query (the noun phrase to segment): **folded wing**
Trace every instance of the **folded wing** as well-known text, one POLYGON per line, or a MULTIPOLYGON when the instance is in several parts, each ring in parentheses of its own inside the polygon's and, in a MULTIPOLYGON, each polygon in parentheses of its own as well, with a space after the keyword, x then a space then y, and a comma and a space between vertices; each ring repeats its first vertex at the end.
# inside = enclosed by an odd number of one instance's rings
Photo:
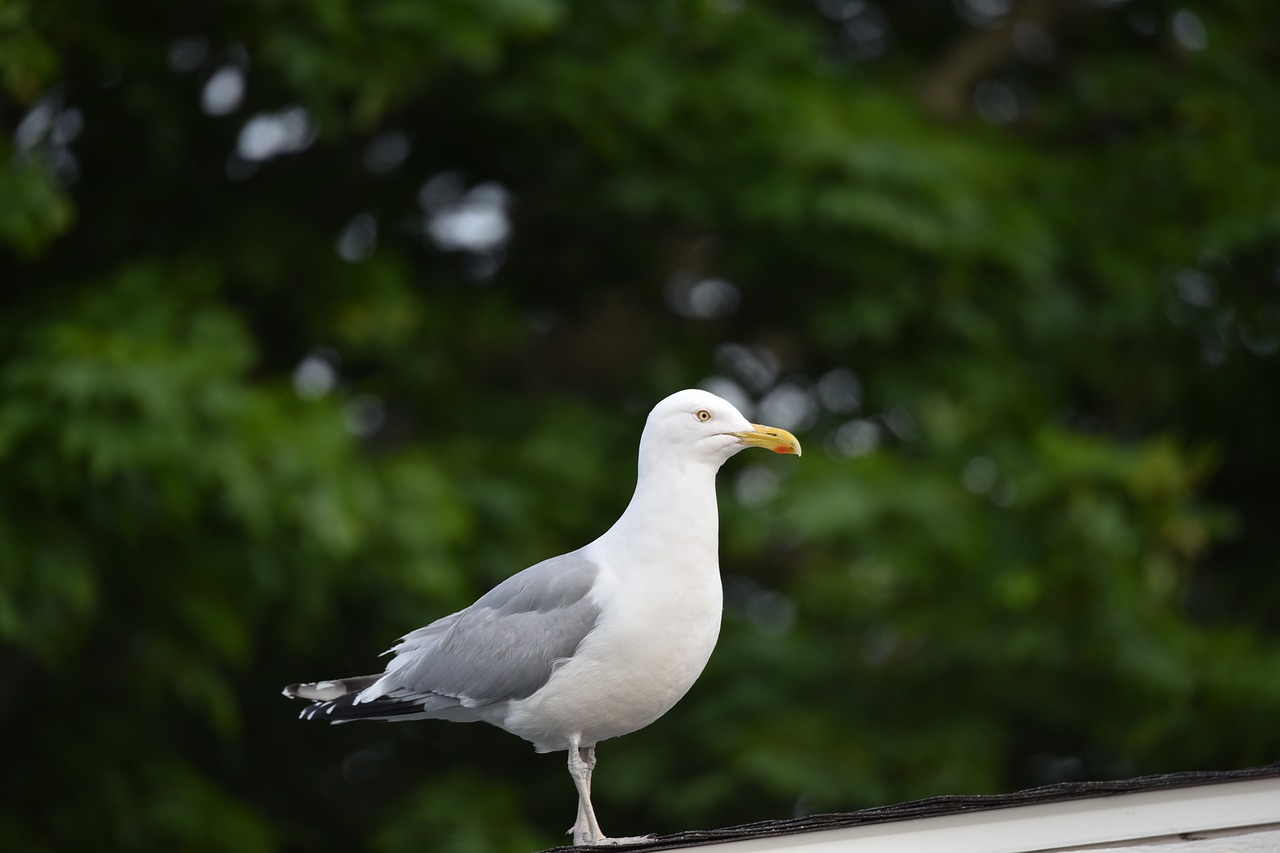
POLYGON ((488 719, 485 711, 501 703, 527 698, 547 683, 558 663, 571 657, 595 625, 600 610, 589 594, 600 569, 578 551, 539 563, 507 579, 469 607, 407 634, 390 651, 395 654, 383 674, 289 686, 286 695, 315 701, 301 714, 305 718, 327 718, 335 722, 359 719, 445 718, 459 721, 488 719))

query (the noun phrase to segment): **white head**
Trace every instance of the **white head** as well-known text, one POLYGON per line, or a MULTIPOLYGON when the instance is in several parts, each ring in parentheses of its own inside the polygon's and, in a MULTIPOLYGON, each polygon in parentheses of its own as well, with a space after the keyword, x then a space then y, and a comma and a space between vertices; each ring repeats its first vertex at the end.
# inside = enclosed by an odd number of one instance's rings
POLYGON ((716 468, 745 447, 765 447, 779 453, 801 455, 799 441, 788 431, 778 428, 752 424, 730 403, 708 392, 696 389, 687 389, 672 394, 657 404, 648 416, 640 445, 641 468, 647 459, 710 464, 716 468))

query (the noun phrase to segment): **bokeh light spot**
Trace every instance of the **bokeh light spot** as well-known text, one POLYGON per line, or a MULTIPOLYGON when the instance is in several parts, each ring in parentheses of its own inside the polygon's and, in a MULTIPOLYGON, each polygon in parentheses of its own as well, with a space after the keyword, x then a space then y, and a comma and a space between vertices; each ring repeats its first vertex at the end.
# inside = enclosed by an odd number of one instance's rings
POLYGON ((984 495, 990 492, 997 482, 998 474, 995 464, 988 456, 978 456, 969 460, 963 468, 961 478, 964 488, 972 494, 984 495))
MULTIPOLYGON (((436 209, 427 222, 427 234, 438 248, 448 251, 464 251, 474 253, 490 253, 504 246, 510 235, 510 222, 507 211, 510 194, 502 185, 492 182, 477 185, 452 203, 424 204, 429 210, 436 209)), ((426 186, 420 196, 426 194, 426 186)))
POLYGON ((716 395, 726 400, 736 408, 747 418, 752 419, 754 412, 754 405, 750 396, 740 384, 729 378, 721 376, 711 376, 698 383, 697 387, 716 395))
POLYGON ((699 278, 684 271, 671 276, 665 288, 666 301, 673 311, 685 318, 710 320, 721 319, 730 315, 738 308, 741 298, 738 288, 728 281, 717 278, 699 278))
POLYGON ((206 114, 214 116, 228 115, 236 110, 242 102, 245 89, 245 75, 242 69, 233 65, 227 65, 220 68, 211 75, 201 91, 201 107, 206 114))
POLYGON ((735 496, 744 506, 757 507, 769 503, 778 493, 781 475, 775 468, 760 466, 748 466, 739 473, 734 484, 735 496))
POLYGON ((259 113, 250 118, 242 128, 237 141, 237 155, 248 161, 265 161, 283 154, 301 151, 313 144, 317 134, 308 112, 303 107, 293 106, 276 113, 259 113))
POLYGON ((1010 10, 1011 0, 955 0, 955 8, 962 18, 971 25, 984 28, 994 28, 1003 22, 1010 10))
POLYGON ((373 213, 365 212, 355 216, 344 226, 335 243, 335 250, 342 259, 350 263, 357 263, 368 259, 376 249, 378 237, 378 225, 373 213))
POLYGON ((1201 19, 1196 13, 1188 9, 1181 9, 1173 14, 1170 23, 1171 32, 1180 46, 1189 51, 1196 52, 1202 51, 1207 46, 1207 32, 1201 19))
POLYGON ((378 431, 385 421, 386 415, 385 406, 381 399, 374 395, 366 393, 354 395, 344 406, 344 419, 347 430, 352 434, 361 438, 370 437, 378 431))
POLYGON ((793 431, 803 430, 812 424, 817 414, 817 405, 812 393, 799 385, 789 382, 778 385, 767 393, 758 403, 758 416, 763 423, 793 431))
POLYGON ((834 431, 831 437, 830 446, 833 455, 844 457, 858 457, 876 450, 881 441, 882 428, 873 421, 866 419, 854 419, 844 423, 834 431))
POLYGON ((754 391, 762 391, 772 386, 777 379, 780 369, 779 359, 766 347, 761 346, 749 347, 735 343, 726 343, 716 348, 716 360, 740 378, 754 391))
POLYGON ((1173 277, 1174 288, 1179 297, 1187 304, 1199 308, 1211 308, 1217 303, 1217 287, 1214 281, 1202 271, 1192 268, 1184 268, 1176 272, 1173 277))
POLYGON ((836 368, 820 376, 816 386, 818 399, 824 408, 836 414, 851 414, 861 409, 863 392, 861 382, 853 371, 847 368, 836 368))
POLYGON ((1011 87, 1004 82, 996 80, 988 80, 979 83, 975 89, 973 99, 975 109, 983 119, 993 124, 1008 124, 1018 118, 1020 107, 1017 95, 1011 87))
POLYGON ((400 166, 411 153, 412 147, 407 135, 398 131, 388 131, 378 135, 371 140, 365 149, 363 156, 363 162, 366 169, 375 174, 386 174, 400 166))
POLYGON ((187 73, 195 70, 207 59, 209 52, 209 46, 206 39, 199 37, 186 37, 174 40, 170 45, 167 55, 168 66, 171 70, 182 73, 187 73))
POLYGON ((335 367, 336 355, 325 348, 320 348, 310 352, 297 366, 293 373, 293 384, 295 392, 302 400, 319 400, 333 391, 337 383, 337 372, 335 367))

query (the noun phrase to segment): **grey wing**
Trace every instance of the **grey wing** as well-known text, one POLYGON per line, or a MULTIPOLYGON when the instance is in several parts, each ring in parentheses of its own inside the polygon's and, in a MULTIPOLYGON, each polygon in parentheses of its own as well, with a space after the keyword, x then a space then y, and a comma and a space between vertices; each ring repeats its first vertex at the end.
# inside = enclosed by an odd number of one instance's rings
POLYGON ((589 595, 600 569, 578 551, 541 562, 507 579, 467 608, 409 634, 393 650, 397 656, 389 663, 386 674, 355 701, 360 704, 384 697, 399 701, 449 697, 470 708, 528 697, 547 683, 558 661, 570 657, 595 625, 600 611, 589 595))

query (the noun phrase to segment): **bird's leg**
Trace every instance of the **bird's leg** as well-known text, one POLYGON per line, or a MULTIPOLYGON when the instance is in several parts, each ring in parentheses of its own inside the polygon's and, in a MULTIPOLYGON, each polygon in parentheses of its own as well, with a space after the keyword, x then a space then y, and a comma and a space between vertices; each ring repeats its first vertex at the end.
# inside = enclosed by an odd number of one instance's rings
POLYGON ((577 820, 572 832, 575 846, 590 845, 619 845, 640 843, 652 840, 652 835, 630 837, 608 838, 601 831, 591 803, 590 793, 592 772, 596 764, 595 746, 579 747, 576 737, 571 743, 568 753, 568 765, 579 794, 579 803, 577 820))
POLYGON ((574 828, 580 827, 581 834, 589 837, 592 833, 592 825, 597 840, 603 840, 603 835, 599 828, 590 799, 592 776, 596 761, 594 746, 578 748, 578 754, 586 765, 585 789, 587 793, 586 801, 579 797, 578 817, 574 828))
POLYGON ((579 795, 578 812, 573 832, 573 841, 575 846, 600 844, 606 840, 601 831, 591 803, 590 792, 592 771, 595 765, 595 754, 594 747, 579 747, 579 740, 575 737, 571 741, 568 751, 568 768, 579 795))

